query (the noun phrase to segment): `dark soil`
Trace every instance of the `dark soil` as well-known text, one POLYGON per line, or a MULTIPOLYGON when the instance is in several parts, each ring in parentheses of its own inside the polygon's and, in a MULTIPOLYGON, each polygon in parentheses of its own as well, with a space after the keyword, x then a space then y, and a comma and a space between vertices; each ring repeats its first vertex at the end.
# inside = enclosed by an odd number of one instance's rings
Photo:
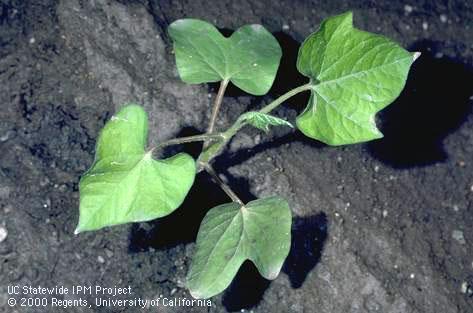
MULTIPOLYGON (((166 26, 177 18, 192 17, 208 20, 227 32, 249 23, 261 23, 276 35, 284 51, 283 62, 271 92, 265 97, 252 97, 230 87, 217 127, 227 127, 244 109, 258 107, 305 80, 294 69, 299 44, 325 17, 353 9, 357 27, 393 38, 412 51, 422 51, 422 56, 414 65, 402 95, 378 117, 386 138, 371 143, 337 148, 328 147, 303 137, 299 132, 273 131, 269 137, 248 128, 235 138, 227 151, 216 160, 215 166, 246 200, 276 194, 287 197, 294 213, 293 245, 282 274, 272 283, 261 278, 251 263, 244 264, 232 286, 223 294, 212 298, 212 308, 182 307, 152 308, 150 312, 221 312, 234 311, 269 312, 339 312, 428 313, 473 312, 473 114, 473 3, 469 1, 281 1, 132 1, 80 0, 46 1, 0 0, 0 230, 9 232, 0 245, 0 312, 140 312, 138 308, 12 308, 7 305, 9 285, 73 286, 78 285, 131 286, 134 296, 150 300, 159 296, 191 298, 183 285, 199 224, 207 209, 229 200, 205 175, 200 175, 184 205, 168 217, 153 222, 115 227, 76 236, 72 233, 78 219, 78 183, 80 175, 91 165, 97 133, 117 108, 130 100, 144 105, 151 117, 151 143, 176 136, 204 131, 216 85, 187 86, 178 79, 166 26)), ((306 94, 292 99, 276 113, 292 120, 306 103, 306 94)), ((184 146, 189 153, 198 154, 199 145, 184 146)))

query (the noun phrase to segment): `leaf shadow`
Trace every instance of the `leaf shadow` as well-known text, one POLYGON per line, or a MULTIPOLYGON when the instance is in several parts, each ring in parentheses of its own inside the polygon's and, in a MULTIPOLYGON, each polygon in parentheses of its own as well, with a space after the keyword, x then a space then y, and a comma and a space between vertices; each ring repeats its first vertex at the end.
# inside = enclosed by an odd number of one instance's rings
MULTIPOLYGON (((300 43, 284 32, 277 32, 273 34, 278 41, 282 49, 283 53, 281 61, 274 83, 268 93, 268 95, 275 99, 286 92, 309 82, 309 78, 304 76, 298 71, 296 66, 300 43)), ((308 102, 309 98, 309 92, 305 92, 296 95, 287 100, 283 103, 283 107, 289 107, 300 112, 304 109, 308 102)))
POLYGON ((459 128, 466 120, 471 113, 473 102, 470 98, 473 93, 473 68, 469 65, 462 63, 458 60, 443 56, 441 43, 428 40, 421 40, 412 45, 408 50, 422 52, 421 56, 412 67, 405 87, 399 98, 379 114, 380 128, 384 134, 384 138, 368 144, 368 149, 374 157, 394 168, 407 168, 417 166, 423 166, 445 161, 448 157, 443 145, 444 139, 459 128))
POLYGON ((300 288, 303 284, 307 276, 320 260, 322 253, 328 234, 328 223, 327 216, 323 211, 318 214, 306 217, 297 217, 293 219, 291 251, 284 265, 283 270, 288 276, 293 288, 300 288))
MULTIPOLYGON (((291 249, 289 254, 284 263, 282 270, 288 277, 292 288, 300 288, 303 284, 308 274, 313 270, 320 260, 321 256, 328 233, 327 215, 323 212, 316 215, 305 217, 297 217, 293 218, 292 229, 291 249)), ((232 282, 223 295, 222 303, 228 311, 233 312, 250 309, 256 306, 260 302, 264 295, 265 291, 269 288, 271 281, 267 280, 261 276, 253 263, 249 261, 245 261, 232 282)))

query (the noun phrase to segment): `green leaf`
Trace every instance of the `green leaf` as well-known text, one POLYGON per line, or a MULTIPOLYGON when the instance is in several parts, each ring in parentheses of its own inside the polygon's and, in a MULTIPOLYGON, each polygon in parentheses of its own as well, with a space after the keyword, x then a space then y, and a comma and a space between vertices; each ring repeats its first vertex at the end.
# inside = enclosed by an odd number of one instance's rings
POLYGON ((289 122, 285 120, 275 116, 268 114, 258 112, 254 111, 250 111, 240 116, 240 120, 246 122, 254 127, 267 132, 269 131, 269 126, 287 126, 293 128, 293 125, 289 122))
POLYGON ((382 36, 366 32, 353 28, 352 21, 352 12, 332 17, 322 22, 319 30, 308 37, 300 47, 297 63, 298 70, 304 75, 309 77, 313 85, 308 106, 297 119, 297 127, 306 135, 330 145, 341 145, 367 141, 382 137, 382 133, 377 128, 375 122, 375 114, 393 101, 399 95, 405 84, 410 66, 419 54, 408 52, 395 43, 382 36))
POLYGON ((284 261, 290 251, 291 223, 291 214, 288 204, 284 199, 277 197, 271 197, 250 202, 244 206, 234 203, 229 203, 218 206, 209 211, 202 222, 197 238, 197 245, 196 250, 187 279, 188 288, 194 298, 208 298, 221 292, 229 285, 243 262, 248 259, 254 263, 261 275, 268 279, 275 279, 279 273, 284 261))
POLYGON ((195 162, 189 155, 181 153, 165 160, 153 160, 151 151, 145 152, 148 130, 146 113, 139 105, 129 105, 122 109, 106 123, 99 137, 96 150, 96 158, 92 168, 88 170, 80 180, 80 217, 75 233, 84 231, 95 230, 108 226, 132 222, 147 221, 170 214, 181 204, 193 183, 196 172, 195 162))
POLYGON ((174 49, 178 71, 183 82, 192 84, 228 80, 246 92, 255 95, 262 95, 268 92, 274 80, 282 53, 277 40, 262 25, 247 25, 240 28, 228 38, 224 37, 213 25, 204 21, 193 19, 182 19, 174 22, 170 25, 168 31, 174 43, 174 49))

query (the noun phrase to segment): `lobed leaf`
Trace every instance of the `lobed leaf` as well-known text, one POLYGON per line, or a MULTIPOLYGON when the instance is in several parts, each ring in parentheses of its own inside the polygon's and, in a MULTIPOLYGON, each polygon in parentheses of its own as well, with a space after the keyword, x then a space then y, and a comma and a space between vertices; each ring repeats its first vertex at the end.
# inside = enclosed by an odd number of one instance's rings
POLYGON ((193 297, 198 298, 208 298, 221 292, 228 286, 245 260, 249 259, 255 264, 261 275, 267 279, 275 279, 279 273, 284 261, 290 251, 291 223, 291 214, 288 204, 284 199, 277 197, 271 197, 250 202, 244 206, 234 203, 229 203, 218 206, 209 211, 202 222, 197 238, 197 245, 187 280, 188 287, 193 297))
POLYGON ((76 233, 84 231, 95 230, 108 226, 132 222, 147 221, 170 214, 181 204, 193 183, 196 172, 195 162, 189 155, 181 153, 165 160, 153 160, 151 152, 145 152, 148 130, 146 113, 140 106, 130 105, 123 108, 106 123, 99 137, 96 150, 96 159, 91 169, 87 171, 81 179, 79 184, 80 194, 80 215, 76 233))
POLYGON ((285 120, 275 116, 268 114, 258 112, 254 111, 250 111, 241 115, 240 120, 245 121, 254 127, 264 131, 268 132, 270 126, 287 126, 293 128, 293 125, 289 122, 285 120))
POLYGON ((339 145, 357 143, 382 137, 382 133, 377 128, 375 122, 375 114, 393 101, 399 95, 405 84, 409 69, 414 60, 418 57, 418 53, 411 53, 405 50, 397 44, 382 36, 362 31, 352 27, 352 12, 339 15, 329 18, 322 22, 319 30, 308 37, 300 47, 297 63, 298 70, 304 75, 310 78, 313 85, 309 102, 307 107, 297 119, 297 127, 306 135, 330 145, 339 145))
POLYGON ((177 67, 180 77, 184 82, 192 84, 228 80, 244 91, 254 95, 262 95, 267 93, 273 83, 279 64, 282 53, 277 40, 262 25, 247 25, 240 28, 228 38, 224 37, 213 25, 207 22, 195 19, 180 19, 170 25, 168 31, 173 41, 177 67))

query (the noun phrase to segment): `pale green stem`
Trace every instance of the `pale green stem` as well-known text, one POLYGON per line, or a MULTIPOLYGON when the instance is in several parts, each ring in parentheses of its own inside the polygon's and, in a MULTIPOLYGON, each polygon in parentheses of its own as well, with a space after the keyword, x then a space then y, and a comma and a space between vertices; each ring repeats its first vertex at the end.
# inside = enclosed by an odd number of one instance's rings
POLYGON ((264 113, 266 114, 272 111, 273 110, 285 101, 290 98, 301 92, 309 90, 313 87, 313 83, 307 83, 309 84, 302 85, 294 89, 293 89, 286 93, 281 96, 266 106, 259 110, 260 113, 264 113))
POLYGON ((209 164, 205 164, 207 165, 204 165, 204 169, 209 173, 212 178, 221 188, 231 199, 232 201, 244 206, 243 202, 232 190, 218 175, 213 168, 209 164))
POLYGON ((207 142, 219 140, 223 140, 224 139, 223 134, 219 133, 215 134, 202 134, 190 136, 171 139, 167 141, 161 143, 152 148, 150 151, 158 150, 167 146, 176 145, 193 142, 203 141, 207 142))
POLYGON ((213 133, 216 121, 221 105, 226 88, 228 85, 229 81, 230 80, 226 79, 222 81, 221 81, 217 96, 216 97, 213 108, 211 117, 207 131, 208 134, 213 133))

